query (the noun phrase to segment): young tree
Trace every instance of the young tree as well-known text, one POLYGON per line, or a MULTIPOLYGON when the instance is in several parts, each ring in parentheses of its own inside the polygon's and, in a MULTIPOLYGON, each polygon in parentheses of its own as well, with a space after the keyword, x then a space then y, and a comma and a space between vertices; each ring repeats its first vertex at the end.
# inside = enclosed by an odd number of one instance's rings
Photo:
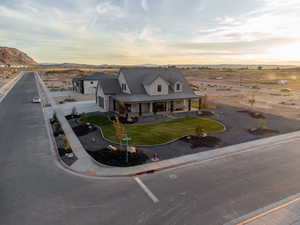
POLYGON ((115 121, 113 121, 113 126, 115 129, 115 136, 118 141, 119 141, 121 147, 122 141, 122 140, 125 136, 126 138, 126 131, 125 126, 121 123, 120 122, 118 118, 117 116, 115 121))
POLYGON ((199 137, 205 137, 207 135, 203 128, 201 126, 197 126, 195 130, 196 135, 199 137))
POLYGON ((262 130, 266 129, 266 120, 264 119, 260 119, 259 122, 259 128, 258 129, 262 130))
POLYGON ((208 107, 208 98, 207 94, 205 94, 202 99, 201 103, 202 105, 201 104, 201 109, 207 109, 208 107))
POLYGON ((66 136, 64 136, 64 149, 66 150, 70 150, 71 148, 68 140, 66 136))
POLYGON ((253 92, 252 96, 248 101, 252 110, 253 110, 254 105, 256 101, 254 93, 253 92))
POLYGON ((126 105, 125 106, 124 102, 117 100, 116 101, 116 102, 118 106, 119 112, 120 114, 124 114, 127 115, 128 113, 128 111, 126 105))

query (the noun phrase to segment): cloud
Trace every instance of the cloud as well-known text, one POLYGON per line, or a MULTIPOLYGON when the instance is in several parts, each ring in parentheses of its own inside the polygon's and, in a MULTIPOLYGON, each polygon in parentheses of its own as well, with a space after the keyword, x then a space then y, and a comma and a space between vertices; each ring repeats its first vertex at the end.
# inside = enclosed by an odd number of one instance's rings
POLYGON ((148 11, 149 9, 148 0, 141 0, 141 5, 144 10, 144 11, 148 11))
POLYGON ((108 19, 115 18, 121 18, 125 16, 123 11, 122 8, 116 5, 112 4, 112 2, 108 1, 104 2, 102 2, 98 3, 96 8, 97 12, 100 16, 108 16, 108 19))
POLYGON ((298 55, 294 53, 292 58, 286 52, 299 49, 300 31, 297 27, 300 23, 300 0, 246 0, 242 1, 228 0, 189 0, 188 4, 181 0, 90 0, 86 1, 78 0, 55 0, 49 1, 29 0, 25 1, 21 0, 8 1, 4 0, 0 4, 0 42, 6 45, 28 49, 37 60, 48 61, 73 61, 91 63, 133 63, 175 62, 179 63, 188 62, 217 62, 244 59, 248 61, 259 59, 279 60, 281 55, 290 61, 296 61, 298 55), (275 57, 276 53, 280 57, 275 57))

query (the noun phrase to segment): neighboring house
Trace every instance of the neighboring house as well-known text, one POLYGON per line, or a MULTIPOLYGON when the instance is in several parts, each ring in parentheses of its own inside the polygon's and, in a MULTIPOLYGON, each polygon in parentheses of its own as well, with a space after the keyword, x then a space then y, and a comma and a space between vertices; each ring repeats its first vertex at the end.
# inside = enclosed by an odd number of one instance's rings
POLYGON ((101 107, 104 112, 112 112, 121 113, 126 106, 127 114, 137 116, 148 115, 160 113, 164 113, 188 111, 192 111, 192 100, 200 100, 199 96, 195 95, 193 91, 179 69, 177 68, 148 68, 133 67, 129 68, 122 68, 120 71, 118 76, 113 79, 103 79, 99 80, 97 89, 96 98, 97 104, 101 107))
POLYGON ((73 91, 84 94, 91 95, 95 95, 98 83, 99 80, 108 79, 110 79, 116 77, 112 75, 108 75, 104 73, 98 72, 95 73, 90 75, 84 75, 77 77, 72 80, 73 87, 73 91))

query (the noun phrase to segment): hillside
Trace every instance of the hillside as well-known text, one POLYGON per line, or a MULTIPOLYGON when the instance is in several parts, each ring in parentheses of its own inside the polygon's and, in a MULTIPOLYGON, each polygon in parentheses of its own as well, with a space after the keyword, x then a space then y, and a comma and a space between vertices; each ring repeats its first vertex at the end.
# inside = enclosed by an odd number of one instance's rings
POLYGON ((0 47, 0 65, 33 65, 37 64, 36 62, 25 53, 19 50, 14 48, 0 47))

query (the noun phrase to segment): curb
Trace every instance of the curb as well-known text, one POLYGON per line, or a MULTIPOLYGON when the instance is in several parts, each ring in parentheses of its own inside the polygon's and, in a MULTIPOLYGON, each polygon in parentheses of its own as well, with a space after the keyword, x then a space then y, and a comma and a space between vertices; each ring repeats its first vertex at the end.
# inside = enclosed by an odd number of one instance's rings
POLYGON ((262 208, 256 210, 250 213, 233 220, 224 224, 225 225, 245 225, 253 222, 257 220, 273 213, 288 206, 289 205, 295 203, 295 202, 300 200, 300 193, 298 193, 296 194, 281 200, 269 205, 262 208))

